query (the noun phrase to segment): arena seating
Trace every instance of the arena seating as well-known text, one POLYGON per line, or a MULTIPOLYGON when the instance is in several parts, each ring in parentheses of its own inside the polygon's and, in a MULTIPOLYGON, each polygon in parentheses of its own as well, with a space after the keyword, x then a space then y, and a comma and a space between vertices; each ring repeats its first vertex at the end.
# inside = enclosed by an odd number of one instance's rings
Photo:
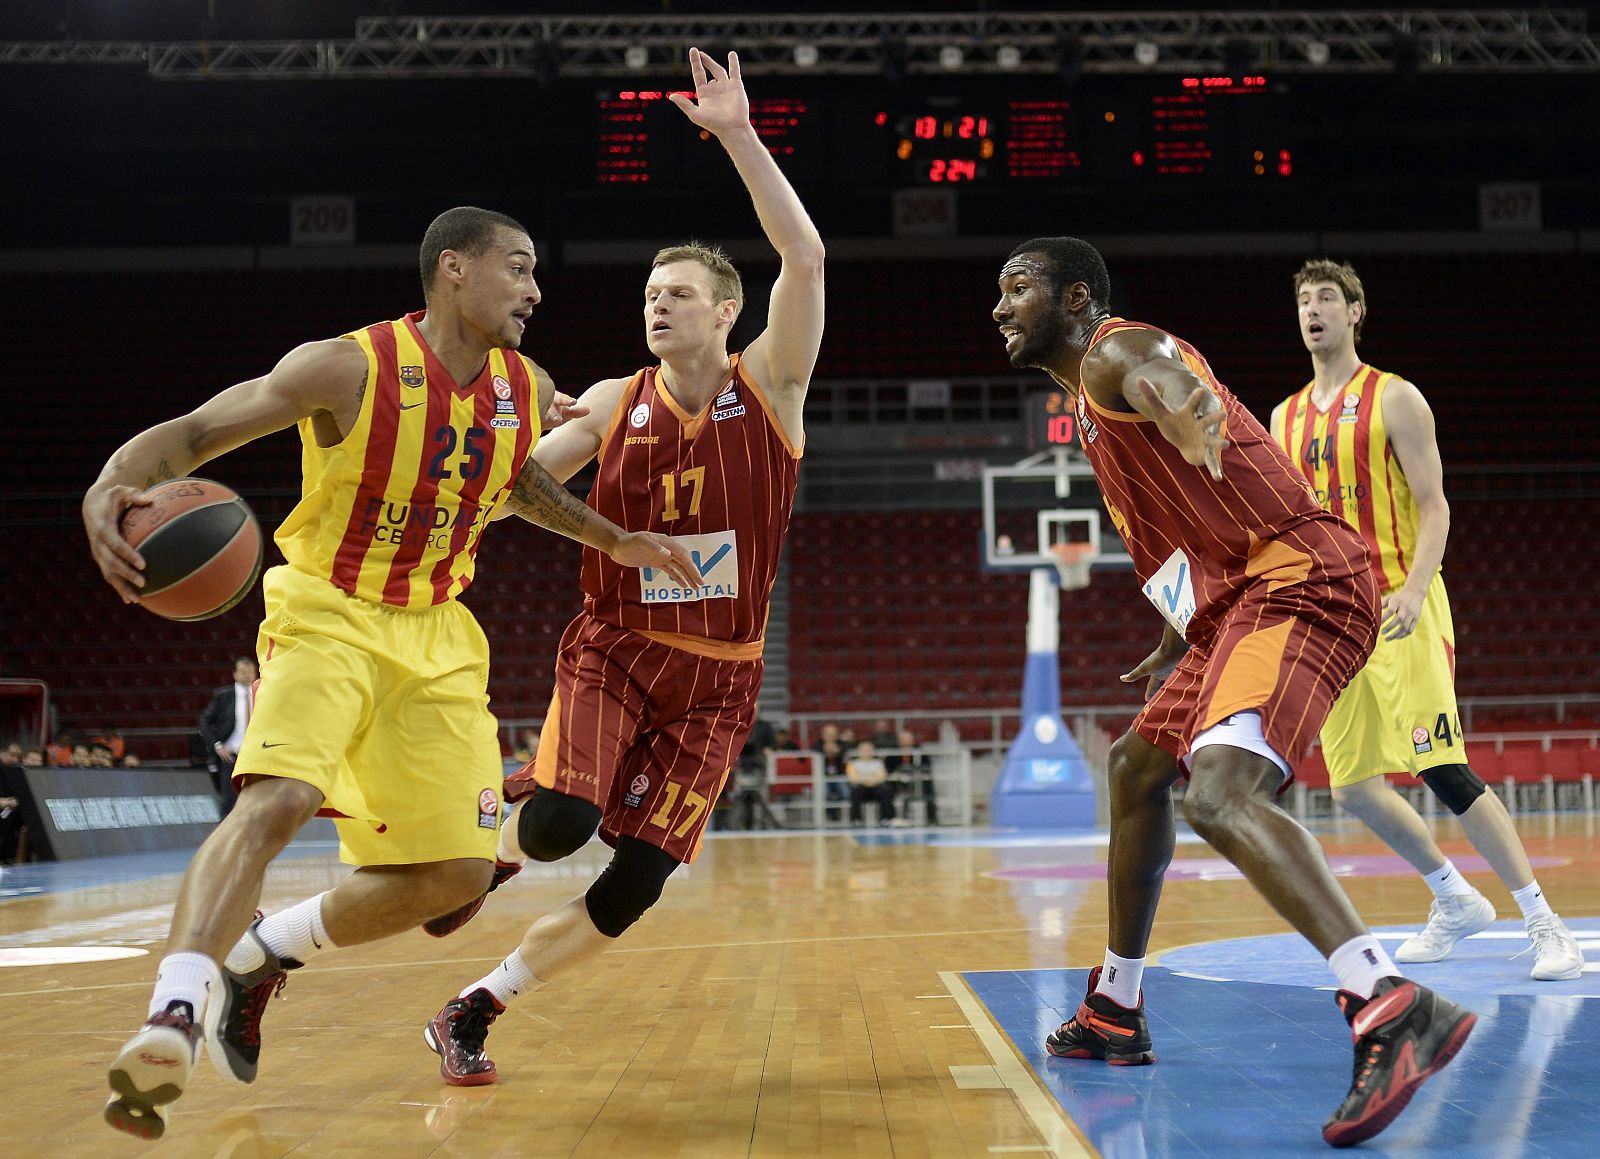
MULTIPOLYGON (((187 727, 227 672, 232 656, 253 646, 259 595, 218 620, 178 626, 121 606, 98 579, 76 526, 76 497, 128 433, 195 405, 221 384, 259 374, 294 343, 414 308, 419 296, 410 270, 96 273, 93 328, 84 328, 81 275, 6 275, 13 384, 48 384, 82 420, 63 438, 59 405, 16 408, 3 504, 7 606, 3 643, 6 672, 49 680, 63 727, 187 727)), ((1595 256, 1356 257, 1373 303, 1362 353, 1417 380, 1431 396, 1451 477, 1472 471, 1469 489, 1452 495, 1455 524, 1446 568, 1456 615, 1463 696, 1560 694, 1595 689, 1600 616, 1590 590, 1600 555, 1595 505, 1547 496, 1597 487, 1588 426, 1571 420, 1569 354, 1561 347, 1485 336, 1584 331, 1586 291, 1600 272, 1595 256)), ((791 707, 796 711, 949 709, 1014 705, 1019 693, 1027 580, 976 572, 978 516, 972 510, 874 513, 805 511, 795 517, 791 551, 791 707)), ((909 262, 837 261, 830 270, 829 327, 814 391, 823 400, 833 378, 1003 375, 991 320, 995 261, 965 259, 909 262)), ((1260 412, 1304 377, 1304 354, 1294 333, 1289 278, 1296 263, 1273 257, 1124 258, 1114 263, 1118 309, 1169 327, 1205 350, 1224 380, 1260 412)), ((548 701, 555 638, 578 604, 576 548, 511 522, 492 533, 471 603, 495 639, 494 707, 505 716, 539 716, 548 701)), ((529 344, 565 387, 581 387, 626 350, 645 361, 637 315, 614 305, 637 300, 640 269, 620 265, 540 270, 545 295, 529 344)), ((1063 599, 1062 686, 1068 703, 1138 702, 1116 679, 1154 643, 1156 621, 1125 576, 1111 573, 1063 599)), ((222 459, 208 470, 242 490, 270 526, 292 504, 299 464, 292 431, 222 459)), ((1472 727, 1549 726, 1530 711, 1472 727)), ((749 269, 754 301, 771 269, 749 269)))

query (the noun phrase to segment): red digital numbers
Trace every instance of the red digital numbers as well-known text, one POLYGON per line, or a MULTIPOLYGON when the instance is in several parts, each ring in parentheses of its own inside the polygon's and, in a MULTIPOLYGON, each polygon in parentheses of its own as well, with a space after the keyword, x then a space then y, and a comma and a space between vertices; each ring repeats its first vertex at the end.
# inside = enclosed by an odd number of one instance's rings
POLYGON ((977 177, 977 161, 969 159, 933 159, 928 164, 927 180, 932 183, 950 183, 975 181, 977 177))

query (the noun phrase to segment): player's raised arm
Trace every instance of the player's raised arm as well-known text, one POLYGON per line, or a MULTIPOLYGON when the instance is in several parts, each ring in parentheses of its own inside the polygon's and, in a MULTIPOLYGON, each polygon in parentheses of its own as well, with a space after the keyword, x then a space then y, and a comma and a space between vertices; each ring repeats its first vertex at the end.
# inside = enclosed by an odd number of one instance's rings
POLYGON ((669 97, 694 123, 715 135, 728 153, 749 192, 765 235, 781 258, 780 272, 772 291, 766 328, 745 350, 744 363, 761 385, 771 392, 787 432, 798 442, 803 395, 815 366, 824 326, 824 245, 799 197, 751 126, 748 98, 742 83, 737 55, 730 53, 726 69, 697 49, 690 49, 690 63, 695 85, 694 101, 679 92, 669 97))
POLYGON ((1163 436, 1179 449, 1187 463, 1205 468, 1214 480, 1222 479, 1220 454, 1229 444, 1223 430, 1225 416, 1220 398, 1182 360, 1171 338, 1157 330, 1143 327, 1119 331, 1098 344, 1082 359, 1082 383, 1099 404, 1137 412, 1155 421, 1163 436))
POLYGON ((323 415, 331 426, 331 442, 342 436, 354 421, 366 383, 367 359, 356 342, 331 340, 305 344, 288 353, 268 375, 231 386, 189 413, 150 428, 130 440, 114 453, 83 499, 82 514, 93 557, 106 580, 126 602, 133 602, 143 584, 143 557, 121 537, 120 522, 127 509, 147 504, 141 492, 166 480, 183 477, 209 461, 252 441, 312 416, 323 415))

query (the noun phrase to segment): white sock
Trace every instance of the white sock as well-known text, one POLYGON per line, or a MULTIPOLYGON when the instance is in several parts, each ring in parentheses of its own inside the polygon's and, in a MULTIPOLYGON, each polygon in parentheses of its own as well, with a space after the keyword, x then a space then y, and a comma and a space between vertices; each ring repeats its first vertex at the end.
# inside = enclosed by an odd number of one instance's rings
POLYGON ((497 859, 503 862, 520 864, 527 861, 528 856, 518 845, 518 814, 523 802, 519 801, 508 806, 504 820, 499 828, 497 848, 497 859))
POLYGON ((1521 889, 1511 891, 1511 895, 1520 907, 1525 919, 1554 913, 1545 897, 1539 884, 1536 879, 1521 889))
POLYGON ((1384 977, 1400 977, 1401 973, 1377 939, 1368 933, 1352 939, 1335 949, 1327 960, 1341 987, 1363 998, 1370 998, 1377 982, 1384 977))
POLYGON ((191 1007, 193 1020, 198 1024, 202 1018, 207 998, 213 989, 221 985, 221 975, 217 963, 206 955, 195 952, 181 952, 166 955, 159 964, 157 977, 148 1012, 150 1016, 164 1012, 173 1001, 186 1002, 191 1007))
POLYGON ((514 951, 488 975, 465 988, 458 997, 463 997, 480 988, 487 989, 503 1006, 508 1005, 512 999, 542 987, 546 983, 534 976, 521 955, 519 949, 514 951))
POLYGON ((1121 958, 1108 948, 1096 990, 1126 1009, 1135 1009, 1139 1004, 1139 997, 1146 958, 1121 958))
POLYGON ((1456 868, 1451 860, 1447 858, 1442 867, 1432 873, 1422 874, 1423 878, 1437 898, 1470 895, 1476 892, 1474 888, 1456 868))
POLYGON ((270 951, 280 959, 289 958, 304 962, 317 953, 335 947, 323 924, 322 905, 325 892, 269 917, 262 921, 257 931, 262 941, 270 951))

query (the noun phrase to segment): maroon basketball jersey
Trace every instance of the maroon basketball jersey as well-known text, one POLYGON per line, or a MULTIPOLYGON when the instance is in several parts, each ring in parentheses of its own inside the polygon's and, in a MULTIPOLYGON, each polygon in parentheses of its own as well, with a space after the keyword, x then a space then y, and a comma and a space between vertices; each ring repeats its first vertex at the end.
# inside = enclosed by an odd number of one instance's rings
POLYGON ((596 619, 634 630, 755 647, 740 651, 759 655, 773 585, 794 501, 801 449, 790 444, 761 389, 742 374, 739 355, 732 356, 730 378, 703 412, 689 416, 660 382, 658 366, 639 371, 623 391, 598 454, 598 473, 587 501, 593 509, 629 531, 653 530, 684 540, 702 573, 699 589, 679 588, 664 570, 624 568, 593 548, 585 548, 582 577, 587 609, 596 619))
MULTIPOLYGON (((1225 409, 1224 433, 1231 443, 1220 455, 1224 479, 1214 482, 1204 468, 1190 465, 1149 419, 1138 413, 1111 411, 1098 406, 1080 386, 1077 399, 1080 436, 1112 519, 1124 539, 1143 590, 1167 620, 1195 644, 1209 643, 1224 612, 1245 588, 1264 581, 1273 587, 1346 578, 1369 569, 1368 553, 1359 535, 1322 507, 1299 471, 1267 432, 1214 376, 1205 359, 1189 344, 1173 337, 1185 364, 1217 394, 1225 409)), ((1089 349, 1109 334, 1142 325, 1114 317, 1101 325, 1090 340, 1089 349)))

